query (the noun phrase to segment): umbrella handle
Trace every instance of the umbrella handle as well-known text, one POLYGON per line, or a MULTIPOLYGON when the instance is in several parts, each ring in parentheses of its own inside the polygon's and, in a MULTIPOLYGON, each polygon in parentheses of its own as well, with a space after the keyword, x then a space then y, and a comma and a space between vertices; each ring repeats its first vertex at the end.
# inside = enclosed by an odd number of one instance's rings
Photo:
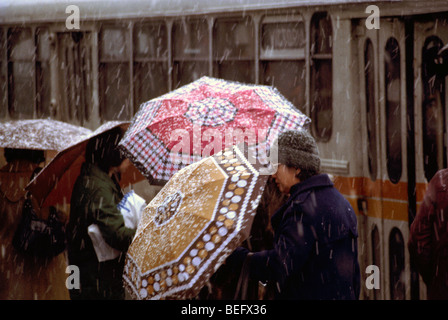
POLYGON ((251 260, 253 253, 249 252, 246 257, 243 263, 239 279, 237 284, 236 291, 234 296, 234 300, 237 300, 240 293, 241 291, 241 296, 240 300, 246 300, 247 296, 247 290, 249 279, 251 260))

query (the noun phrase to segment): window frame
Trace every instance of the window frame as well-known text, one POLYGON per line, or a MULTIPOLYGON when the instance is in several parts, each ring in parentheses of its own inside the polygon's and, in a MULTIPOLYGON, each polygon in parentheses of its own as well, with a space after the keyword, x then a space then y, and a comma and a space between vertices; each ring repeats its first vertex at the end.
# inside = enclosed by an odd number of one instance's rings
MULTIPOLYGON (((172 90, 187 84, 182 82, 186 79, 182 76, 179 77, 180 72, 179 70, 189 65, 193 65, 193 70, 195 70, 197 65, 196 63, 199 63, 201 67, 198 69, 200 73, 197 77, 193 77, 191 81, 193 81, 202 76, 210 75, 210 63, 211 47, 210 49, 211 38, 209 24, 210 19, 206 17, 186 17, 174 20, 170 31, 172 40, 170 49, 172 56, 172 60, 170 69, 172 70, 171 74, 172 90), (192 51, 186 54, 184 48, 184 56, 178 54, 176 50, 176 46, 179 42, 176 37, 177 27, 180 25, 196 23, 200 24, 204 23, 205 26, 203 35, 206 36, 206 46, 204 46, 205 52, 197 55, 194 52, 197 48, 187 48, 192 51), (205 70, 200 70, 202 68, 205 70)), ((192 78, 191 73, 187 77, 192 78)))
POLYGON ((437 73, 427 74, 426 65, 431 69, 437 67, 429 64, 433 59, 424 60, 424 57, 429 56, 431 48, 426 48, 436 42, 435 53, 443 46, 443 42, 436 34, 425 38, 422 49, 422 59, 421 63, 422 73, 422 93, 421 104, 422 124, 423 168, 425 177, 429 182, 437 171, 447 166, 447 145, 445 141, 446 137, 446 91, 446 86, 445 77, 438 77, 437 73), (433 115, 434 119, 432 125, 437 127, 430 133, 434 133, 434 137, 428 137, 429 128, 427 114, 430 110, 429 105, 436 107, 431 109, 435 110, 433 115))
MULTIPOLYGON (((379 230, 377 225, 374 224, 371 230, 371 234, 370 238, 371 242, 371 248, 372 264, 375 265, 381 270, 382 266, 381 251, 381 242, 379 230)), ((376 300, 380 299, 380 294, 377 290, 373 290, 374 300, 376 300)))
POLYGON ((8 101, 7 105, 8 115, 13 119, 18 119, 30 117, 35 118, 36 116, 36 53, 35 32, 35 28, 27 26, 29 27, 11 27, 7 29, 6 36, 7 46, 6 44, 7 57, 6 55, 7 61, 6 60, 7 68, 7 89, 8 101), (32 92, 31 113, 24 112, 19 108, 15 108, 14 88, 16 84, 14 80, 14 63, 26 63, 31 65, 31 74, 29 86, 31 87, 32 92), (29 36, 32 43, 32 51, 29 55, 28 59, 12 57, 13 46, 14 46, 12 38, 15 33, 27 31, 28 30, 30 34, 29 36))
POLYGON ((403 176, 403 157, 404 159, 402 143, 402 112, 403 108, 401 96, 402 92, 401 84, 402 80, 402 67, 401 63, 402 55, 399 41, 393 36, 389 36, 384 47, 384 74, 385 122, 385 135, 386 141, 385 145, 386 153, 386 164, 389 180, 394 184, 398 184, 403 176), (392 61, 389 65, 387 61, 388 47, 391 42, 395 42, 398 53, 395 58, 391 57, 392 61), (395 107, 390 104, 392 100, 388 98, 388 93, 396 94, 396 91, 389 90, 389 87, 393 85, 394 80, 398 90, 397 99, 398 103, 395 107), (390 69, 388 65, 393 66, 392 62, 398 62, 398 70, 390 69), (399 77, 388 76, 391 70, 399 77), (397 158, 391 156, 392 151, 397 154, 397 158), (397 130, 392 131, 391 125, 394 125, 397 130), (397 123, 391 123, 394 119, 397 123))
POLYGON ((257 29, 256 26, 256 21, 253 17, 253 15, 247 15, 245 16, 240 16, 218 17, 213 19, 212 36, 212 52, 211 52, 213 68, 213 77, 223 78, 232 81, 256 83, 256 50, 257 42, 255 41, 257 29), (248 53, 242 56, 238 56, 229 55, 222 59, 222 55, 219 51, 220 42, 216 40, 217 38, 218 28, 220 23, 250 23, 249 34, 252 30, 252 36, 252 42, 249 46, 250 48, 248 53), (232 77, 232 79, 222 76, 220 69, 223 63, 245 63, 249 65, 251 71, 249 76, 251 80, 232 77))
POLYGON ((310 21, 309 48, 310 55, 309 59, 310 67, 310 114, 312 121, 312 132, 317 141, 322 142, 327 142, 332 138, 333 124, 333 29, 334 31, 331 15, 324 11, 320 11, 313 14, 310 21), (331 52, 320 52, 319 47, 316 43, 320 38, 321 34, 319 26, 321 20, 328 20, 326 27, 331 28, 331 34, 328 42, 331 52), (319 79, 325 79, 321 77, 317 69, 317 64, 320 68, 328 63, 327 67, 330 69, 331 75, 324 78, 330 82, 318 88, 319 79), (314 100, 318 97, 328 100, 316 105, 314 100), (324 125, 320 127, 321 117, 327 115, 324 125), (324 110, 327 114, 322 114, 324 110), (322 94, 323 90, 326 94, 322 94))
POLYGON ((132 91, 134 106, 134 112, 136 112, 141 104, 146 101, 154 98, 160 95, 162 93, 157 90, 151 90, 147 97, 143 98, 138 95, 137 90, 143 88, 136 85, 139 82, 137 78, 142 73, 139 73, 142 67, 145 68, 157 66, 163 70, 165 81, 158 80, 159 83, 164 83, 165 90, 161 90, 165 93, 169 91, 170 76, 169 71, 170 67, 169 58, 170 57, 169 38, 170 29, 165 20, 153 20, 149 21, 142 21, 134 24, 132 28, 132 57, 133 61, 132 66, 132 77, 134 85, 132 91), (166 50, 159 55, 153 56, 149 50, 147 55, 141 56, 136 56, 137 41, 136 39, 138 30, 147 27, 151 28, 158 26, 164 29, 165 34, 164 43, 166 50), (143 99, 141 102, 139 98, 143 99))
POLYGON ((406 283, 402 281, 402 274, 406 272, 405 244, 403 235, 399 228, 393 227, 389 234, 388 248, 389 246, 389 280, 390 300, 402 300, 406 299, 406 283), (398 265, 396 270, 394 265, 393 265, 396 261, 398 265), (400 261, 396 260, 400 257, 400 261), (399 275, 397 271, 401 271, 399 275))
POLYGON ((376 95, 377 91, 376 72, 376 63, 375 50, 373 42, 369 37, 364 42, 364 52, 363 50, 364 58, 363 62, 364 72, 364 83, 365 107, 367 126, 366 125, 367 135, 367 163, 371 180, 374 181, 377 179, 379 169, 378 162, 379 158, 378 147, 378 140, 377 135, 378 105, 376 95), (369 54, 369 49, 371 49, 369 54), (370 59, 370 61, 366 60, 370 59))
MULTIPOLYGON (((99 107, 99 118, 104 121, 127 119, 133 116, 132 103, 133 94, 132 85, 132 28, 128 23, 124 22, 125 23, 102 23, 98 31, 98 63, 99 107), (110 113, 106 113, 105 98, 108 92, 109 84, 105 84, 108 78, 106 74, 109 71, 112 64, 118 66, 118 73, 122 70, 126 72, 129 80, 127 84, 128 89, 128 93, 125 99, 124 104, 120 110, 114 110, 113 116, 109 117, 110 113), (126 48, 122 57, 112 57, 107 55, 103 57, 103 51, 102 34, 105 29, 120 29, 123 31, 125 44, 126 48), (121 115, 125 110, 125 116, 121 115)), ((110 109, 109 105, 106 109, 110 109)))
POLYGON ((260 39, 259 43, 260 57, 259 55, 260 75, 259 83, 267 85, 273 85, 299 110, 306 114, 307 99, 307 84, 308 80, 307 73, 307 55, 306 55, 308 40, 306 26, 306 21, 300 13, 296 12, 294 14, 286 15, 282 15, 280 14, 263 16, 260 22, 259 35, 260 39), (264 27, 270 24, 274 25, 287 24, 303 24, 303 46, 289 49, 265 49, 263 46, 264 27), (266 81, 266 71, 269 65, 270 64, 283 63, 281 62, 297 64, 298 68, 301 69, 301 79, 296 82, 293 87, 285 88, 282 86, 271 81, 266 81), (299 88, 301 83, 302 85, 299 94, 302 98, 295 104, 293 99, 285 92, 288 91, 294 91, 293 88, 299 88))
POLYGON ((35 57, 36 93, 35 99, 36 107, 35 111, 39 117, 42 116, 49 117, 51 114, 51 65, 50 67, 51 59, 51 34, 49 29, 46 25, 42 27, 37 27, 35 34, 35 41, 36 53, 35 57), (49 45, 44 49, 48 49, 48 57, 42 57, 40 53, 42 48, 41 47, 41 30, 45 30, 47 34, 48 39, 46 41, 42 41, 42 46, 45 42, 49 45), (44 74, 47 74, 49 77, 46 84, 44 84, 49 86, 45 89, 43 83, 46 81, 42 78, 45 78, 44 74), (43 98, 41 92, 45 93, 43 98))

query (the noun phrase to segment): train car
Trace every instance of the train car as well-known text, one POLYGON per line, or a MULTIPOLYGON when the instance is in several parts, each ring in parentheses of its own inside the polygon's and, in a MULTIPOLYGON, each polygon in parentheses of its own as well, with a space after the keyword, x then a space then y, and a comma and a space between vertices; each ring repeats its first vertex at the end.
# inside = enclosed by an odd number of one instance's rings
POLYGON ((273 85, 298 108, 312 118, 311 131, 317 140, 322 160, 322 170, 332 175, 336 186, 347 198, 356 210, 360 231, 359 245, 362 276, 361 299, 426 299, 425 286, 411 265, 407 248, 409 227, 423 198, 427 183, 437 170, 447 166, 446 129, 448 118, 446 110, 447 94, 444 69, 441 65, 441 50, 448 41, 448 2, 441 0, 415 1, 309 0, 167 0, 91 1, 8 0, 0 2, 0 119, 39 118, 50 117, 95 129, 105 120, 131 119, 141 103, 206 75, 242 82, 273 85), (373 287, 365 285, 371 265, 379 267, 379 284, 373 287))

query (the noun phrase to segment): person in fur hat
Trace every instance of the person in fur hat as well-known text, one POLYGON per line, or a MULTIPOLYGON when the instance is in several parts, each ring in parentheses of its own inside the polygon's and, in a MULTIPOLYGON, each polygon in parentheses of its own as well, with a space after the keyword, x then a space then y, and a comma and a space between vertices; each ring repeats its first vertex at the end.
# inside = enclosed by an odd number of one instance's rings
POLYGON ((328 175, 320 173, 320 159, 315 139, 306 131, 288 131, 281 134, 271 148, 271 153, 276 152, 279 161, 274 165, 277 169, 273 176, 280 191, 288 195, 287 201, 271 216, 271 223, 274 230, 274 249, 257 252, 252 252, 239 246, 228 258, 226 263, 237 272, 242 269, 251 279, 274 283, 277 290, 275 299, 300 299, 323 300, 345 299, 352 300, 359 298, 360 286, 360 275, 357 244, 357 221, 354 210, 349 203, 335 188, 328 175))

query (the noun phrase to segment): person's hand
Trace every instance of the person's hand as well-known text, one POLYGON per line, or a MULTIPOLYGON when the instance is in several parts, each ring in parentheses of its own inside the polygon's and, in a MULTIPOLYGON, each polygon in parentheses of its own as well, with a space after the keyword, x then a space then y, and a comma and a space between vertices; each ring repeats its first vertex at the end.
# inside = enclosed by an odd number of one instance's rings
POLYGON ((237 247, 232 254, 226 259, 225 264, 228 266, 234 271, 239 271, 241 268, 245 259, 249 252, 250 251, 246 248, 242 247, 237 247))

